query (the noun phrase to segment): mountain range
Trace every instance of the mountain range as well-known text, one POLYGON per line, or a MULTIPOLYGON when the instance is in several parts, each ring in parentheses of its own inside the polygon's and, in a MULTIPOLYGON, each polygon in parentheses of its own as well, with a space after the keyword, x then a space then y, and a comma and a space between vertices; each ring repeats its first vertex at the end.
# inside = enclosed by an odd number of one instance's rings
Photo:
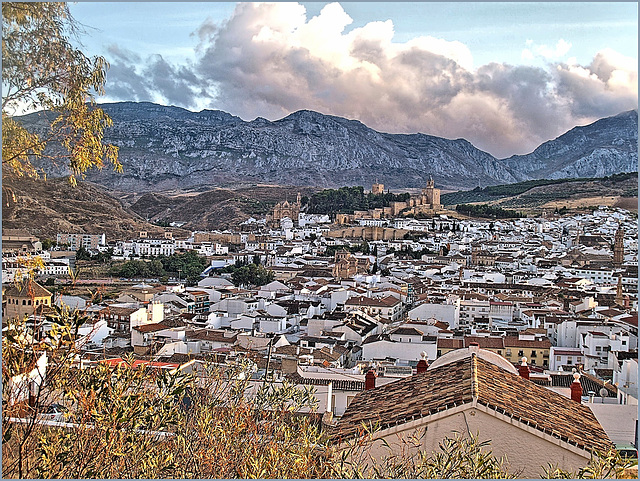
MULTIPOLYGON (((430 174, 440 188, 455 190, 544 178, 598 177, 637 170, 637 109, 572 129, 559 137, 542 144, 530 154, 498 159, 462 139, 451 140, 424 134, 393 134, 378 132, 357 121, 306 110, 297 111, 277 121, 270 121, 262 118, 246 121, 225 112, 214 110, 196 112, 144 102, 120 102, 100 105, 113 119, 113 126, 106 131, 105 140, 118 146, 125 173, 119 174, 106 169, 88 173, 87 180, 121 192, 156 192, 184 189, 206 190, 217 187, 232 187, 263 184, 324 187, 336 187, 346 185, 370 185, 378 180, 393 189, 422 187, 430 174)), ((24 123, 40 130, 47 129, 46 116, 38 112, 18 118, 24 123)), ((50 177, 69 175, 63 167, 41 164, 50 177)))

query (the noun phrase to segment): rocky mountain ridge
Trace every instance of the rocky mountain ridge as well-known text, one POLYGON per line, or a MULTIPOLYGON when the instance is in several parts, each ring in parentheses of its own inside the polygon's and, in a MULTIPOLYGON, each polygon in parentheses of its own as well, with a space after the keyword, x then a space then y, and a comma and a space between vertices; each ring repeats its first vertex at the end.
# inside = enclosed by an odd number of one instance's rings
MULTIPOLYGON (((424 134, 391 134, 378 132, 357 121, 306 110, 298 111, 274 122, 261 118, 248 122, 227 113, 214 110, 192 112, 176 107, 167 107, 145 102, 122 102, 100 105, 113 118, 113 125, 106 133, 106 140, 118 146, 125 173, 119 175, 107 169, 89 173, 86 179, 109 188, 126 192, 158 192, 177 189, 238 186, 262 183, 323 187, 338 187, 344 185, 369 185, 377 180, 394 189, 422 187, 431 174, 439 187, 453 190, 508 183, 537 178, 585 177, 637 170, 637 111, 628 112, 573 129, 557 139, 544 143, 531 154, 500 160, 476 148, 464 139, 450 140, 424 134)), ((20 120, 46 130, 46 120, 42 114, 31 114, 20 120)), ((43 164, 42 168, 51 176, 67 175, 63 168, 43 164)))

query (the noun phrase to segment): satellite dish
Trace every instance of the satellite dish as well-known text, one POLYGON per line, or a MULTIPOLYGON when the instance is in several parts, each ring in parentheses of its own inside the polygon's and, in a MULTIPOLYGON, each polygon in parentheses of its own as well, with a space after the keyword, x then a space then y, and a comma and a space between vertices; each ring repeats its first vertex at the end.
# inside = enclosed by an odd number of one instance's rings
POLYGON ((600 396, 603 397, 607 397, 608 395, 608 390, 604 387, 602 387, 599 391, 600 396))

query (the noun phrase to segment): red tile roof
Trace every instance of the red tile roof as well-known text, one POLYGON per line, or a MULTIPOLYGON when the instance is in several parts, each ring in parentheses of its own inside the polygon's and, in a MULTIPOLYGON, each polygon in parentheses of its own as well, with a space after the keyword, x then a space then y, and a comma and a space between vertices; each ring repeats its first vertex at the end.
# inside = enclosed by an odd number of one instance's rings
POLYGON ((393 296, 389 296, 382 298, 370 298, 362 296, 350 297, 346 302, 345 305, 356 306, 381 307, 392 307, 400 303, 401 301, 393 296))
POLYGON ((551 342, 546 338, 535 340, 522 340, 514 336, 508 336, 504 338, 504 346, 507 347, 526 348, 549 349, 551 346, 551 342))
POLYGON ((18 286, 13 285, 6 290, 4 294, 5 298, 8 297, 32 298, 39 297, 51 297, 52 293, 42 286, 34 281, 26 282, 18 286))
POLYGON ((146 324, 135 327, 136 328, 133 328, 139 332, 144 333, 154 332, 166 329, 169 329, 170 327, 162 323, 156 323, 152 324, 146 324))
POLYGON ((459 349, 464 347, 464 339, 456 339, 438 338, 437 343, 437 347, 441 349, 459 349))
POLYGON ((500 337, 469 336, 465 336, 464 341, 464 346, 469 347, 471 343, 478 343, 479 347, 483 349, 504 349, 505 345, 504 342, 504 338, 500 337))
POLYGON ((501 368, 473 353, 470 357, 449 363, 416 375, 360 393, 350 405, 331 433, 332 439, 339 441, 354 437, 363 423, 378 423, 382 430, 465 404, 471 404, 475 399, 478 403, 547 434, 570 443, 582 449, 605 451, 613 446, 604 430, 588 407, 501 368))

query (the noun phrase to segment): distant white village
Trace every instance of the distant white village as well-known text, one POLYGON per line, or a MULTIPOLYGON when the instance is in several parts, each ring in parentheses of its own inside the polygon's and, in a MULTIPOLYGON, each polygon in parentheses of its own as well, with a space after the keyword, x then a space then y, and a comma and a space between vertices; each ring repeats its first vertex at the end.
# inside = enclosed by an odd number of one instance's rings
MULTIPOLYGON (((581 402, 605 405, 638 405, 638 264, 637 215, 621 209, 601 207, 584 214, 508 220, 477 220, 456 218, 440 213, 426 220, 356 216, 341 224, 332 224, 328 216, 299 213, 297 218, 248 219, 238 231, 194 232, 187 238, 151 238, 142 232, 137 239, 110 241, 108 232, 101 235, 59 233, 57 243, 66 249, 44 251, 39 240, 19 232, 3 231, 3 319, 28 315, 33 323, 53 303, 83 310, 88 317, 77 341, 84 364, 121 361, 128 354, 159 368, 174 368, 190 362, 252 360, 255 381, 266 378, 315 387, 320 409, 340 418, 358 393, 367 389, 366 374, 375 372, 374 386, 382 386, 416 374, 420 360, 431 365, 452 351, 478 349, 499 355, 518 370, 525 366, 530 381, 569 398, 575 372, 579 372, 581 402), (138 279, 131 282, 113 278, 94 281, 123 284, 117 298, 96 303, 87 296, 54 296, 40 283, 30 293, 12 283, 22 268, 18 259, 37 255, 44 261, 37 274, 64 282, 80 246, 92 253, 111 251, 114 259, 145 259, 192 250, 210 261, 197 285, 187 286, 183 279, 138 279), (275 280, 262 286, 233 285, 228 274, 218 273, 226 266, 258 261, 275 274, 275 280)), ((618 435, 620 441, 632 442, 633 432, 618 435)), ((36 324, 47 330, 46 322, 36 324)))

